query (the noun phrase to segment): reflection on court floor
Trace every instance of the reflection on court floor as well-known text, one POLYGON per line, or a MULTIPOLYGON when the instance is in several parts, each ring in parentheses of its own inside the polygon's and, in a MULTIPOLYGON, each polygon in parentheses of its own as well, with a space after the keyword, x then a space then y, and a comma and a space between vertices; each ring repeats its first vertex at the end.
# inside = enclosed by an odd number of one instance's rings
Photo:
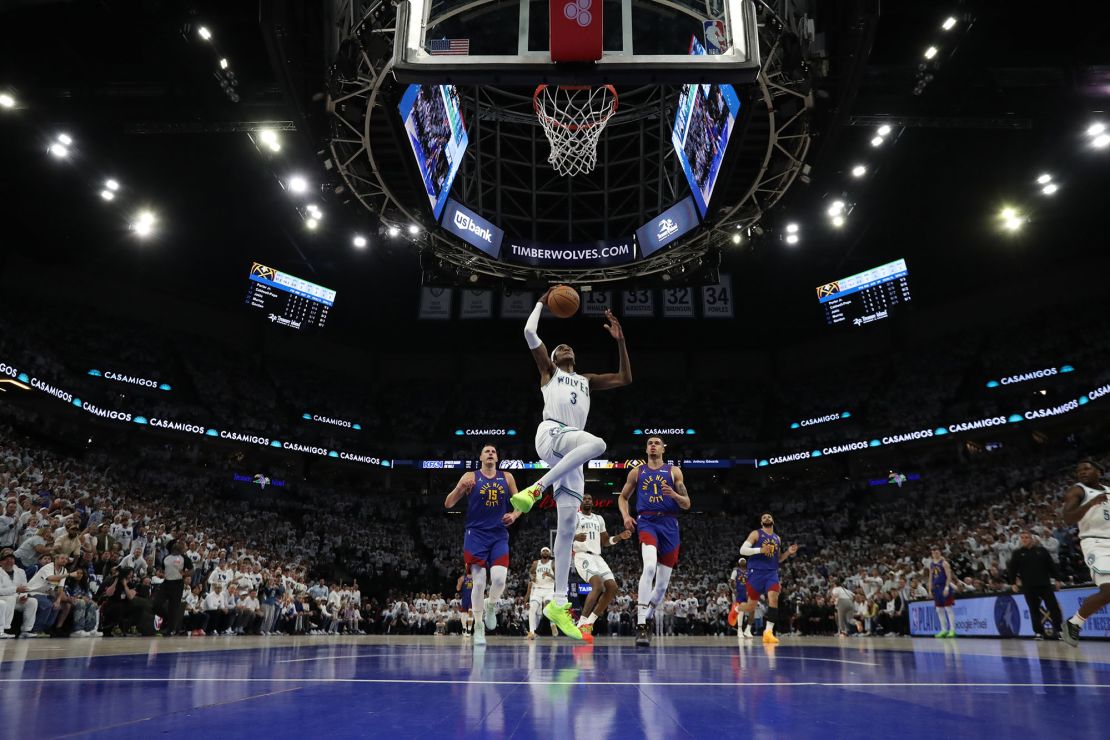
POLYGON ((183 639, 161 640, 48 640, 0 642, 0 717, 23 736, 44 738, 70 735, 114 737, 305 737, 325 733, 327 737, 659 738, 688 737, 1008 736, 1066 732, 1075 738, 1103 735, 1102 713, 1092 709, 1110 696, 1110 644, 1088 642, 1077 652, 1062 645, 1022 641, 785 639, 777 648, 727 639, 663 639, 644 651, 623 640, 601 641, 593 648, 564 641, 491 638, 488 647, 475 649, 452 638, 295 638, 183 639))

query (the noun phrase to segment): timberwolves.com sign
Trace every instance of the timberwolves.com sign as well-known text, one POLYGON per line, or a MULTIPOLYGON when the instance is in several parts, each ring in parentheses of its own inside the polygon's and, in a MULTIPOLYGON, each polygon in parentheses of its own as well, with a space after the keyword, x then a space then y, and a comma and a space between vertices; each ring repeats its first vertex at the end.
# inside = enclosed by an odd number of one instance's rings
POLYGON ((635 252, 633 239, 630 237, 622 239, 596 242, 562 244, 544 243, 520 240, 509 240, 503 257, 506 261, 535 267, 588 269, 629 263, 634 260, 635 252))
POLYGON ((154 380, 111 371, 101 371, 97 369, 90 369, 87 374, 93 377, 100 377, 118 382, 166 391, 172 390, 172 387, 168 384, 154 380))
POLYGON ((1059 374, 1064 374, 1074 372, 1074 367, 1068 363, 1059 367, 1050 367, 1038 370, 1003 377, 999 379, 992 379, 986 383, 986 388, 994 388, 1022 383, 1034 380, 1039 380, 1053 377, 1059 374))

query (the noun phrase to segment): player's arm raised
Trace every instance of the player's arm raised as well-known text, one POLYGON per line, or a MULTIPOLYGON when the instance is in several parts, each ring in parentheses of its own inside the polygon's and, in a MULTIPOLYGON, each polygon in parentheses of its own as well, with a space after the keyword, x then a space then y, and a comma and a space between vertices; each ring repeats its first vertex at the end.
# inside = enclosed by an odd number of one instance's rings
POLYGON ((604 326, 605 330, 617 341, 619 354, 619 368, 617 373, 591 374, 582 374, 589 380, 591 390, 602 390, 613 389, 629 385, 632 381, 632 375, 629 357, 622 327, 611 310, 606 310, 605 315, 607 322, 604 326))
MULTIPOLYGON (((509 491, 509 497, 516 495, 518 491, 514 476, 508 472, 504 473, 509 491)), ((502 516, 502 522, 505 526, 509 526, 521 516, 521 512, 517 511, 511 511, 502 516)))
POLYGON ((1086 514, 1092 508, 1097 505, 1101 505, 1108 497, 1106 492, 1094 497, 1084 505, 1082 502, 1084 495, 1083 489, 1076 485, 1068 489, 1065 495, 1062 513, 1062 517, 1068 525, 1077 524, 1086 514))
POLYGON ((634 529, 636 525, 634 519, 630 516, 629 505, 629 500, 635 489, 638 477, 639 469, 639 465, 629 471, 624 485, 618 499, 618 507, 622 517, 622 521, 626 529, 630 531, 634 529))
POLYGON ((444 503, 445 508, 450 509, 460 501, 464 496, 468 494, 475 484, 474 474, 470 472, 463 474, 456 486, 447 496, 444 503))
POLYGON ((784 562, 790 557, 796 554, 798 550, 798 544, 793 544, 781 552, 779 558, 779 563, 784 562))
POLYGON ((550 293, 550 288, 538 301, 527 321, 524 330, 524 334, 527 345, 531 351, 541 376, 541 386, 546 385, 555 374, 555 367, 544 344, 538 335, 538 323, 550 293))
POLYGON ((687 490, 684 483, 684 476, 681 469, 672 466, 672 477, 675 483, 675 488, 672 488, 664 482, 661 489, 663 494, 676 500, 680 508, 687 511, 691 505, 691 501, 687 490))

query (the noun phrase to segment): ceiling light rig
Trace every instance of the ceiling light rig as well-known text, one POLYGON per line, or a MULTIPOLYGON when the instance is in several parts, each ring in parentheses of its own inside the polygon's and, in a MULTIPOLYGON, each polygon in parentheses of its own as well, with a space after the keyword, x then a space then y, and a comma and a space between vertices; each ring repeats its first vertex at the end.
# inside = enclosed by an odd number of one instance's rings
POLYGON ((14 96, 9 93, 5 92, 0 94, 0 108, 10 110, 16 107, 17 102, 14 96))
MULTIPOLYGON (((927 87, 934 79, 935 73, 941 62, 940 52, 942 48, 948 49, 946 56, 950 59, 958 39, 954 39, 949 35, 948 42, 943 48, 939 42, 927 45, 922 54, 923 61, 919 63, 912 95, 918 96, 922 95, 927 87)), ((956 17, 948 16, 940 24, 940 30, 941 34, 950 34, 960 23, 956 17)), ((960 30, 965 30, 970 27, 971 21, 966 18, 960 30)))
MULTIPOLYGON (((216 69, 214 75, 221 89, 231 103, 239 103, 241 98, 238 89, 239 82, 237 76, 231 69, 229 58, 221 52, 216 43, 212 31, 206 26, 200 25, 195 28, 197 37, 211 48, 216 69)), ((187 40, 191 40, 190 26, 186 25, 183 29, 182 35, 187 40)))
POLYGON ((1106 149, 1110 144, 1110 133, 1108 133, 1106 124, 1099 122, 1095 122, 1090 125, 1086 131, 1086 134, 1090 141, 1090 146, 1097 149, 1106 149))

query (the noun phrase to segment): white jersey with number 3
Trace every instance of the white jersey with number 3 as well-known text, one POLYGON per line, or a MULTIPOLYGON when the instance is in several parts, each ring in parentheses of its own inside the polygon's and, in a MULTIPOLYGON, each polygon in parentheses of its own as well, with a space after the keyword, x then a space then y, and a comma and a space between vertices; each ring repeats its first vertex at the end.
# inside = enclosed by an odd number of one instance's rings
POLYGON ((543 419, 554 421, 580 430, 585 429, 590 407, 590 393, 589 380, 582 375, 575 373, 568 373, 557 367, 555 373, 545 386, 541 388, 544 401, 543 419))

